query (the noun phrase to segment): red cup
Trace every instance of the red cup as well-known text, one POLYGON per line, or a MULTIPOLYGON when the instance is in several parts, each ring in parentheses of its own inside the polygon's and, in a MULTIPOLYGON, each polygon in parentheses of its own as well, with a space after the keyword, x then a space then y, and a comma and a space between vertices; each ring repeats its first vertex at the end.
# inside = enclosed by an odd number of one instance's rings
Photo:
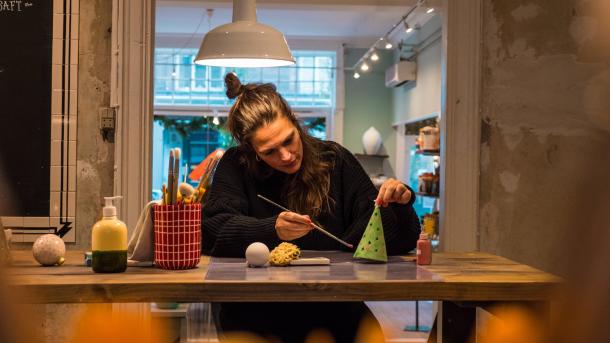
POLYGON ((201 204, 185 204, 181 205, 154 205, 153 209, 154 217, 154 262, 157 267, 170 270, 189 269, 194 268, 199 264, 201 257, 201 204))

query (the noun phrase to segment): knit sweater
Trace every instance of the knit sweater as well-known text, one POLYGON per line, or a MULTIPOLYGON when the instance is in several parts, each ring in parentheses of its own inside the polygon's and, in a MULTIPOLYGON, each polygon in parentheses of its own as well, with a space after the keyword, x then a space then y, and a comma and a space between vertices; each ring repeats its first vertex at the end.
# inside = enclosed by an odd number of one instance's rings
MULTIPOLYGON (((202 224, 202 251, 207 255, 243 257, 247 246, 254 242, 261 242, 272 248, 282 242, 275 231, 275 223, 281 210, 257 197, 260 194, 286 207, 286 202, 282 195, 283 185, 291 176, 275 170, 268 178, 260 180, 248 174, 240 158, 242 153, 238 148, 231 148, 226 152, 217 166, 212 185, 206 196, 202 224)), ((323 142, 323 148, 336 150, 330 177, 330 196, 334 200, 331 211, 324 212, 314 219, 330 232, 357 247, 372 214, 378 192, 360 164, 348 150, 333 142, 323 142)), ((412 206, 415 197, 414 193, 407 205, 392 203, 386 208, 381 208, 381 214, 387 251, 389 255, 406 253, 414 248, 420 232, 419 220, 412 206)), ((306 235, 291 242, 302 249, 309 250, 349 250, 317 230, 313 230, 306 235)))

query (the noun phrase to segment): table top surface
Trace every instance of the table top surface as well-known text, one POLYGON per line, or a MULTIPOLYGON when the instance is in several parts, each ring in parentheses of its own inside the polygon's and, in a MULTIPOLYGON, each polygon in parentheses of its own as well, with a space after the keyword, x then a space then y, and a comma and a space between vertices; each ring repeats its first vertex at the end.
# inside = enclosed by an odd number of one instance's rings
POLYGON ((324 256, 330 258, 332 264, 324 266, 301 266, 248 268, 244 259, 202 256, 199 266, 195 269, 171 271, 150 267, 129 267, 125 273, 113 274, 97 274, 83 264, 83 252, 67 251, 65 264, 58 267, 43 267, 37 264, 29 251, 12 251, 12 266, 7 269, 10 285, 23 302, 38 303, 125 302, 173 301, 178 302, 235 301, 343 301, 408 300, 493 301, 544 301, 552 298, 562 280, 552 275, 502 257, 480 252, 464 253, 433 253, 433 263, 427 266, 416 266, 413 256, 390 256, 387 264, 366 263, 354 260, 349 253, 330 251, 303 252, 304 257, 324 256))

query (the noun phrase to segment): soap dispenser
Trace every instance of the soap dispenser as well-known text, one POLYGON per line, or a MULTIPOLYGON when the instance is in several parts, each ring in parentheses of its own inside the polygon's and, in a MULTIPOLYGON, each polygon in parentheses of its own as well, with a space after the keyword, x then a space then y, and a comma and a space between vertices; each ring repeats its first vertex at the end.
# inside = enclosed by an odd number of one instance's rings
POLYGON ((92 229, 92 268, 94 272, 103 273, 115 273, 124 272, 127 267, 127 244, 128 234, 126 224, 118 219, 116 213, 116 208, 113 203, 113 200, 123 198, 120 196, 104 197, 105 201, 105 205, 103 208, 103 218, 95 224, 92 229))

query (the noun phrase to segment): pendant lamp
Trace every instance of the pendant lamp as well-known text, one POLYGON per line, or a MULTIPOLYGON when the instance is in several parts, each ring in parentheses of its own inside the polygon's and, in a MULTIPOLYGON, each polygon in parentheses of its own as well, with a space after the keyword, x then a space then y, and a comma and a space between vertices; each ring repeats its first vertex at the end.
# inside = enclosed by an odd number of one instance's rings
POLYGON ((256 0, 233 0, 233 12, 232 23, 219 26, 211 30, 205 35, 194 63, 203 65, 231 67, 275 67, 291 65, 296 63, 283 34, 270 26, 258 23, 256 19, 256 0))

